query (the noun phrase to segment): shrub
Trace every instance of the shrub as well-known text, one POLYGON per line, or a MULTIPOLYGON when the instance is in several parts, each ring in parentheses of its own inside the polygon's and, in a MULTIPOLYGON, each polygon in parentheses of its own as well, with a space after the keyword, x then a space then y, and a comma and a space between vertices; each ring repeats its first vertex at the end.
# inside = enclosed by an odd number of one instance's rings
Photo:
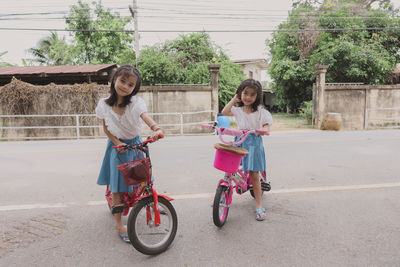
POLYGON ((300 109, 300 116, 307 121, 307 123, 311 124, 312 122, 312 100, 308 101, 303 102, 303 108, 300 109))

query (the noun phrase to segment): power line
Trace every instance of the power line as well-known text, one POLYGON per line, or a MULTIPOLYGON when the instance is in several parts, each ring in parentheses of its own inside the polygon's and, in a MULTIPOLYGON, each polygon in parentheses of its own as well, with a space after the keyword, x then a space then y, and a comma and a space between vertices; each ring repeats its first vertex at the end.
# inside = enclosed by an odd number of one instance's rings
MULTIPOLYGON (((219 17, 207 16, 205 15, 197 18, 201 19, 205 19, 228 20, 242 20, 253 21, 257 22, 257 21, 261 22, 278 19, 279 18, 271 18, 267 16, 265 17, 254 18, 244 17, 236 17, 232 16, 228 17, 219 17)), ((79 20, 79 18, 70 17, 64 18, 66 17, 59 17, 37 18, 20 18, 0 18, 0 21, 34 21, 59 20, 63 20, 67 19, 73 21, 79 20)), ((376 20, 387 19, 384 17, 319 17, 313 20, 325 20, 334 21, 357 20, 376 20)), ((194 16, 188 17, 182 17, 184 16, 177 17, 161 15, 160 16, 156 15, 141 15, 141 18, 152 18, 150 19, 158 18, 162 18, 178 20, 185 20, 194 21, 194 16)), ((303 21, 310 18, 307 17, 293 17, 289 19, 292 21, 303 21)), ((121 16, 118 18, 132 18, 129 16, 121 16)), ((400 18, 399 16, 395 18, 400 18)), ((285 19, 287 18, 281 17, 285 19)))
MULTIPOLYGON (((243 33, 258 32, 304 32, 311 31, 330 32, 351 31, 368 30, 366 31, 383 30, 400 30, 400 27, 369 27, 367 28, 326 28, 320 29, 316 28, 292 29, 263 29, 253 29, 231 30, 141 30, 138 32, 147 33, 145 32, 164 33, 162 32, 176 33, 205 32, 211 32, 209 33, 218 32, 239 32, 243 33)), ((39 31, 62 32, 62 31, 69 32, 117 32, 134 33, 134 30, 91 30, 69 29, 61 29, 39 28, 12 28, 0 27, 0 30, 5 30, 28 31, 39 31)))
MULTIPOLYGON (((166 10, 176 14, 197 15, 218 15, 216 16, 225 15, 230 15, 234 16, 238 15, 251 16, 266 16, 270 17, 277 16, 288 16, 286 13, 283 15, 268 15, 268 12, 275 12, 280 11, 289 12, 293 12, 293 10, 258 10, 260 9, 252 10, 248 10, 252 13, 241 13, 242 11, 247 11, 240 8, 240 13, 225 13, 221 13, 221 11, 226 12, 236 11, 232 9, 224 9, 218 12, 195 12, 195 10, 191 9, 190 10, 165 8, 165 9, 157 7, 158 8, 152 8, 138 7, 138 10, 144 10, 155 11, 161 11, 164 15, 166 10), (262 12, 261 14, 253 13, 255 12, 262 12)), ((360 13, 365 14, 365 11, 356 11, 358 10, 350 11, 332 10, 328 11, 318 10, 314 10, 312 11, 299 11, 299 14, 294 14, 288 15, 291 16, 319 16, 318 12, 319 13, 360 13), (309 15, 312 13, 316 13, 318 15, 309 15)), ((0 14, 0 17, 11 16, 19 16, 42 15, 63 14, 67 14, 71 11, 67 10, 62 11, 40 12, 17 13, 5 14, 0 14)), ((125 10, 128 12, 128 7, 121 7, 105 8, 112 11, 115 10, 125 10)), ((373 11, 368 14, 374 14, 378 13, 387 14, 387 11, 373 11)), ((82 9, 80 10, 86 11, 90 11, 93 9, 82 9)), ((368 15, 364 16, 367 17, 368 15)))

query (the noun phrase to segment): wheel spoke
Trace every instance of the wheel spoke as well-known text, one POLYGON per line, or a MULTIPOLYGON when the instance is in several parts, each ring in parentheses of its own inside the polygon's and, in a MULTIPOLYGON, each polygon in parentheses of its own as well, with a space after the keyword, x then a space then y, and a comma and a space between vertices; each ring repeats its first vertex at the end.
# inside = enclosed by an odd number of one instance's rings
POLYGON ((163 209, 167 212, 160 217, 160 224, 155 227, 155 212, 153 199, 150 198, 142 200, 135 206, 128 219, 128 234, 133 246, 139 251, 145 254, 154 255, 162 252, 166 250, 175 237, 177 228, 177 222, 176 213, 172 205, 167 200, 159 198, 159 209, 163 209))

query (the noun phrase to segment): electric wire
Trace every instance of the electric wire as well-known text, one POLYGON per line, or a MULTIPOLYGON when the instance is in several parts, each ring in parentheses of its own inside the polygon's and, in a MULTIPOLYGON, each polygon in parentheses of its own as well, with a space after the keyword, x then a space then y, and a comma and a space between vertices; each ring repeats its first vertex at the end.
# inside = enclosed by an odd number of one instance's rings
MULTIPOLYGON (((314 28, 292 29, 283 28, 279 29, 249 29, 227 30, 141 30, 138 32, 152 32, 157 33, 168 32, 172 33, 187 32, 211 32, 209 33, 218 32, 305 32, 309 31, 328 32, 356 31, 367 31, 400 30, 400 27, 363 27, 359 28, 320 28, 322 29, 314 28)), ((102 30, 98 29, 94 30, 78 29, 66 29, 44 28, 14 28, 0 27, 0 30, 30 31, 39 31, 62 32, 119 32, 134 33, 134 30, 108 30, 104 29, 102 30)))

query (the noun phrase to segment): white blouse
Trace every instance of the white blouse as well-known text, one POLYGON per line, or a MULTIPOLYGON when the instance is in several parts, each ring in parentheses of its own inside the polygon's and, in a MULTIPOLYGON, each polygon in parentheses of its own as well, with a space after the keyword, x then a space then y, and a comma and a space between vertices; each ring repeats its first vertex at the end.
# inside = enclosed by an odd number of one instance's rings
POLYGON ((244 112, 243 107, 237 107, 233 106, 231 110, 231 111, 234 116, 239 129, 245 129, 249 130, 260 129, 266 124, 271 125, 273 122, 272 116, 269 111, 264 108, 260 106, 258 107, 257 111, 248 114, 244 112))
POLYGON ((145 103, 143 99, 137 96, 131 96, 131 102, 126 107, 124 114, 120 115, 113 111, 111 106, 105 102, 106 98, 101 98, 95 110, 97 117, 104 120, 108 130, 113 135, 119 139, 131 139, 141 134, 142 126, 142 120, 139 116, 143 113, 148 111, 145 103))

